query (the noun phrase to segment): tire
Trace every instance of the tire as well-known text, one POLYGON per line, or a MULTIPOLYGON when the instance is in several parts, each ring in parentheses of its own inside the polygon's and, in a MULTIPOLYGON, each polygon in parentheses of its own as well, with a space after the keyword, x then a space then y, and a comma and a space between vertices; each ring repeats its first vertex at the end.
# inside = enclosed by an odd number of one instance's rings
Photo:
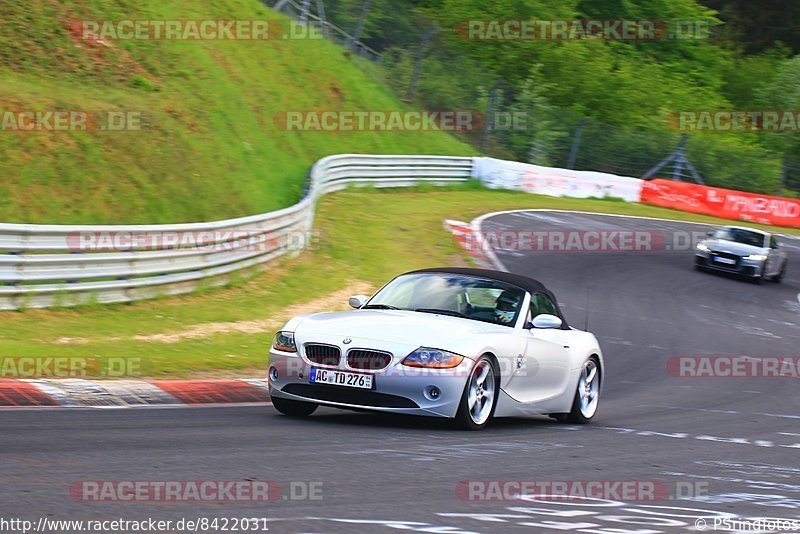
POLYGON ((575 424, 587 424, 593 419, 599 406, 600 391, 600 387, 602 379, 602 371, 599 364, 599 360, 595 356, 591 356, 585 363, 580 375, 571 410, 568 414, 550 414, 560 422, 565 422, 575 424), (591 397, 584 395, 586 380, 592 369, 594 369, 594 373, 589 381, 590 386, 591 397))
POLYGON ((785 276, 788 261, 785 261, 783 265, 780 272, 776 275, 773 277, 773 281, 780 284, 785 276))
POLYGON ((752 277, 751 277, 750 281, 755 284, 758 285, 762 285, 765 279, 765 266, 762 266, 762 267, 759 274, 752 277))
POLYGON ((499 391, 500 377, 494 362, 490 357, 483 355, 477 360, 468 377, 455 419, 456 427, 466 430, 479 430, 483 428, 490 422, 494 415, 499 391))
POLYGON ((317 404, 280 398, 272 396, 271 399, 273 405, 276 410, 282 414, 292 417, 305 417, 310 415, 318 408, 317 404))

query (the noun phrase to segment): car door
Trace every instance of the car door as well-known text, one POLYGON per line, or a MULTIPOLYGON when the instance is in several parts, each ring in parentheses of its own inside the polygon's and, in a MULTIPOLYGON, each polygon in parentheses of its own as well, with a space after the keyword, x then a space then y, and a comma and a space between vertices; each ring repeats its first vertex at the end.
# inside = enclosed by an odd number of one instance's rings
POLYGON ((526 325, 520 334, 525 341, 524 353, 517 356, 513 374, 506 392, 520 402, 537 402, 546 400, 561 394, 566 389, 569 374, 568 331, 557 329, 540 329, 530 328, 531 319, 541 313, 556 314, 555 307, 546 295, 532 294, 526 325))

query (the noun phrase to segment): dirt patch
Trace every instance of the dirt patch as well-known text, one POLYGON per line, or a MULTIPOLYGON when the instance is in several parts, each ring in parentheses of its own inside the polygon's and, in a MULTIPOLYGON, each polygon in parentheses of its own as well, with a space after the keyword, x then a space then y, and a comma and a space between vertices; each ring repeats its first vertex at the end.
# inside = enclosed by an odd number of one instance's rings
POLYGON ((53 342, 60 345, 67 344, 85 344, 90 341, 86 338, 59 337, 53 342))
POLYGON ((347 299, 354 294, 371 294, 374 290, 372 285, 362 281, 357 281, 343 289, 309 302, 290 306, 284 309, 284 313, 279 316, 243 321, 206 323, 191 326, 183 330, 169 333, 146 335, 137 335, 132 338, 138 341, 164 343, 176 343, 186 340, 192 340, 206 338, 215 335, 233 333, 244 333, 248 334, 261 333, 276 330, 289 318, 297 314, 314 312, 342 310, 347 308, 347 299))

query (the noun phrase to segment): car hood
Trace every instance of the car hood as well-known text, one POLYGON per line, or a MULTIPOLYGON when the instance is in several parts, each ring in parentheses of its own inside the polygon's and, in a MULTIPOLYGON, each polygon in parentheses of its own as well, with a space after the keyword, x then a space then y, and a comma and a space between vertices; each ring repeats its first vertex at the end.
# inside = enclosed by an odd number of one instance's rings
POLYGON ((295 330, 295 334, 304 341, 311 341, 316 338, 345 337, 362 340, 370 340, 395 343, 405 345, 428 346, 447 350, 468 335, 502 333, 511 333, 511 328, 473 320, 436 314, 399 310, 354 310, 350 311, 321 313, 306 316, 295 330))
POLYGON ((705 242, 706 244, 712 251, 729 253, 744 256, 752 254, 765 254, 767 249, 762 247, 754 246, 721 239, 710 239, 705 242))

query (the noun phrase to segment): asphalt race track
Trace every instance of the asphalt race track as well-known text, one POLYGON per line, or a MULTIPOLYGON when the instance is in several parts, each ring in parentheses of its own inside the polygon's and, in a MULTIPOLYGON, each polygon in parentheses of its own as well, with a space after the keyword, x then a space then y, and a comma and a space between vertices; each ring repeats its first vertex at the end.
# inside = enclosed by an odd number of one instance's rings
POLYGON ((757 285, 692 269, 692 250, 677 246, 671 236, 707 231, 706 226, 663 221, 553 212, 527 212, 496 215, 484 221, 484 231, 630 230, 668 237, 658 251, 561 252, 497 251, 498 258, 508 270, 537 277, 556 293, 570 323, 581 329, 586 318, 604 350, 608 374, 599 414, 590 426, 561 425, 547 418, 498 419, 482 433, 451 430, 437 420, 354 413, 323 408, 306 421, 287 418, 264 406, 189 408, 7 410, 0 413, 2 469, 0 492, 0 517, 65 519, 178 519, 264 517, 271 532, 521 532, 556 531, 657 533, 694 531, 697 517, 706 517, 706 531, 713 531, 713 517, 725 513, 737 518, 800 518, 800 378, 706 378, 674 376, 667 371, 667 361, 680 356, 799 356, 800 352, 800 240, 784 239, 791 263, 784 283, 757 285), (88 502, 70 495, 70 485, 80 480, 266 480, 278 482, 283 490, 275 502, 88 502), (466 501, 455 494, 458 482, 467 480, 612 481, 660 481, 669 491, 656 502, 601 502, 466 501), (693 500, 674 500, 687 492, 696 494, 693 500), (320 498, 306 499, 312 489, 320 498))

